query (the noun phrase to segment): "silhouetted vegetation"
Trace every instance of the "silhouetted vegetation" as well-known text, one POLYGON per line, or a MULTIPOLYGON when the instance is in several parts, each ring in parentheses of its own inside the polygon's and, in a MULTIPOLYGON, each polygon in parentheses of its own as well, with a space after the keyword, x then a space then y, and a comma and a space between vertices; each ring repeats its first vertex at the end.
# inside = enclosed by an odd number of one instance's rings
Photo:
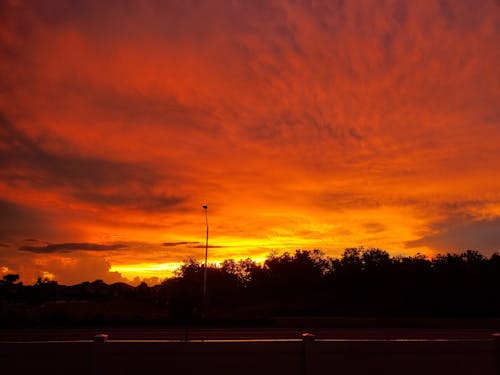
POLYGON ((208 308, 202 312, 201 300, 203 265, 190 258, 176 272, 174 276, 153 287, 143 283, 136 287, 121 283, 108 285, 100 280, 69 286, 60 285, 54 281, 39 278, 32 287, 18 282, 20 275, 7 275, 0 281, 1 315, 3 322, 22 322, 107 321, 118 322, 159 321, 186 322, 200 319, 203 312, 213 319, 254 319, 277 316, 291 316, 450 317, 500 317, 500 256, 497 252, 488 258, 476 251, 467 251, 461 254, 448 254, 429 259, 422 255, 391 257, 387 252, 377 249, 349 248, 338 258, 327 257, 319 251, 298 250, 294 253, 271 254, 262 265, 250 260, 226 260, 220 266, 210 265, 208 269, 208 308))

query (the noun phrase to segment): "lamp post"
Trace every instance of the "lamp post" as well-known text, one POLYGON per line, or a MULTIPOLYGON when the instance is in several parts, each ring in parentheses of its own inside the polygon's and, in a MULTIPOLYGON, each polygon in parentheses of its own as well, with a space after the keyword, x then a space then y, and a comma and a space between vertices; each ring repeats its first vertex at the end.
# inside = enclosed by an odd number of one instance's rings
POLYGON ((203 302, 203 310, 207 309, 206 308, 207 301, 206 297, 207 291, 207 279, 208 247, 208 236, 209 232, 208 221, 208 215, 207 211, 208 207, 207 205, 202 206, 205 212, 206 222, 206 234, 205 255, 204 271, 203 278, 203 291, 202 295, 203 299, 202 304, 203 302))

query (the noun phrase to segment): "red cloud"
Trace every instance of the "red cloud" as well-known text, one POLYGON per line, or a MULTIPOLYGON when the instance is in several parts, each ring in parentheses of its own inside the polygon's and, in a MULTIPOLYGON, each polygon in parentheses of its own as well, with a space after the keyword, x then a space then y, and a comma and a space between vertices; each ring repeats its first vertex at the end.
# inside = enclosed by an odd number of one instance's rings
MULTIPOLYGON (((199 202, 209 202, 211 233, 220 249, 219 257, 239 249, 242 257, 267 249, 319 247, 332 254, 344 247, 363 245, 406 251, 406 243, 432 234, 436 224, 447 220, 454 212, 445 208, 457 202, 476 220, 489 220, 500 216, 500 185, 494 174, 498 165, 500 81, 499 8, 497 1, 384 2, 374 1, 358 2, 293 3, 285 2, 199 2, 197 7, 187 2, 147 1, 112 6, 98 2, 15 2, 2 4, 0 110, 3 120, 0 132, 0 195, 9 207, 22 207, 23 222, 14 220, 0 238, 1 242, 19 244, 24 237, 35 237, 53 243, 161 243, 167 235, 174 242, 203 242, 203 217, 199 202)), ((415 242, 430 251, 432 242, 415 242)), ((181 247, 187 257, 192 249, 181 247)), ((140 251, 132 261, 140 263, 140 251)))

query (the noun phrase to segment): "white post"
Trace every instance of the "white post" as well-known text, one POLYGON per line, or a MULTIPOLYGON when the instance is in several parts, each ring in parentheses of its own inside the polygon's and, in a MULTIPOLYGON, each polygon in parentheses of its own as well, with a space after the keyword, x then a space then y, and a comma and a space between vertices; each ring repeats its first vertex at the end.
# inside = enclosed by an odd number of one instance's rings
POLYGON ((496 362, 496 368, 497 374, 500 374, 500 333, 494 333, 492 335, 494 347, 494 354, 496 362))
POLYGON ((302 351, 303 359, 303 375, 312 375, 312 353, 315 340, 315 335, 310 333, 301 333, 302 340, 302 344, 303 353, 302 351))
POLYGON ((107 342, 109 336, 106 334, 98 334, 93 337, 93 342, 96 343, 103 343, 107 342))

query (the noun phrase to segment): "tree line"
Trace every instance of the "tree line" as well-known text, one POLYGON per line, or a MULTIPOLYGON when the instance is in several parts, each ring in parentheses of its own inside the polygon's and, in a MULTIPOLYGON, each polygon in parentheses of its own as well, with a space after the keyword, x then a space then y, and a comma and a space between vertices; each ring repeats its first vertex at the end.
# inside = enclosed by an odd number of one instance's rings
POLYGON ((113 313, 117 320, 133 311, 138 316, 154 316, 173 321, 197 320, 207 316, 222 318, 285 316, 489 316, 498 317, 500 313, 500 256, 497 252, 488 257, 471 250, 458 254, 451 253, 438 255, 431 259, 419 254, 411 256, 391 256, 385 251, 378 249, 348 248, 337 258, 330 257, 317 250, 297 250, 293 253, 271 253, 262 264, 249 259, 236 261, 229 258, 219 265, 209 265, 207 269, 207 299, 203 302, 202 293, 204 266, 193 259, 187 259, 174 276, 153 287, 143 283, 136 287, 121 283, 108 285, 99 280, 68 286, 59 285, 56 281, 39 279, 34 286, 26 286, 19 283, 17 275, 6 275, 0 283, 0 297, 3 302, 3 316, 27 307, 40 313, 40 306, 49 309, 58 304, 68 316, 77 303, 80 312, 85 301, 88 306, 107 306, 100 310, 96 308, 88 314, 113 313))

